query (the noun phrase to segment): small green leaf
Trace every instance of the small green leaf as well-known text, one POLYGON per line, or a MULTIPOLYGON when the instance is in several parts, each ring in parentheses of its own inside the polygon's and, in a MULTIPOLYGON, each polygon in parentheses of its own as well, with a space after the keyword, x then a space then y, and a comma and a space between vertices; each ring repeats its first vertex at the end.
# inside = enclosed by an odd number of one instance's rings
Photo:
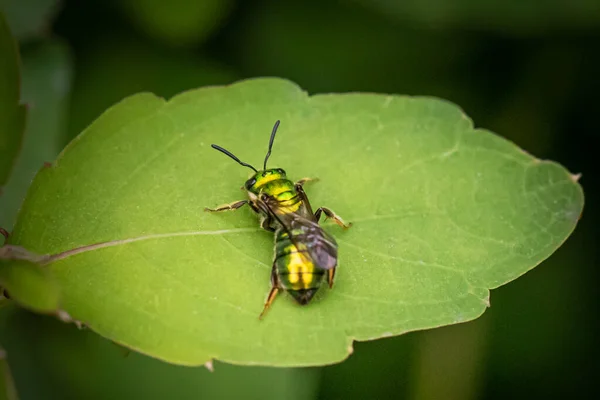
POLYGON ((308 95, 292 83, 278 79, 256 79, 228 86, 192 90, 167 102, 150 94, 134 95, 108 110, 65 149, 52 168, 39 171, 20 213, 11 242, 51 258, 44 260, 61 287, 61 308, 102 335, 141 352, 178 364, 201 365, 213 358, 234 363, 284 366, 317 365, 342 361, 352 351, 352 340, 367 340, 471 320, 481 315, 489 304, 489 291, 522 275, 552 254, 574 229, 583 206, 583 193, 574 176, 557 164, 536 159, 513 144, 485 130, 475 128, 458 107, 439 99, 369 94, 308 95), (312 303, 302 308, 283 294, 263 321, 257 320, 269 287, 273 235, 260 229, 249 208, 221 215, 203 213, 203 208, 245 197, 239 189, 249 171, 209 147, 212 142, 225 146, 245 161, 259 165, 264 155, 270 130, 276 118, 282 121, 269 165, 284 167, 293 180, 306 176, 321 178, 306 187, 313 206, 329 206, 355 226, 346 231, 326 224, 339 243, 340 265, 334 289, 323 288, 312 303))
POLYGON ((172 0, 168 2, 160 0, 120 0, 115 3, 131 20, 135 24, 148 34, 172 44, 179 45, 195 45, 201 42, 214 30, 230 11, 232 0, 198 0, 194 1, 182 0, 172 0))
POLYGON ((58 285, 49 269, 41 266, 47 257, 34 254, 18 246, 7 245, 0 248, 0 285, 10 293, 11 298, 28 308, 35 311, 45 313, 54 313, 58 311, 60 294, 58 285))
POLYGON ((0 199, 0 226, 9 229, 13 227, 17 212, 36 173, 47 162, 52 162, 63 147, 66 127, 65 119, 68 103, 72 74, 69 55, 67 49, 61 42, 45 42, 38 45, 25 48, 23 56, 23 70, 22 101, 28 105, 29 109, 25 136, 21 152, 18 157, 13 171, 4 189, 4 194, 0 199))
POLYGON ((22 139, 25 121, 26 111, 26 107, 19 104, 20 98, 20 74, 19 70, 20 66, 19 56, 17 44, 12 36, 2 13, 0 11, 0 193, 9 176, 16 158, 18 154, 22 139))

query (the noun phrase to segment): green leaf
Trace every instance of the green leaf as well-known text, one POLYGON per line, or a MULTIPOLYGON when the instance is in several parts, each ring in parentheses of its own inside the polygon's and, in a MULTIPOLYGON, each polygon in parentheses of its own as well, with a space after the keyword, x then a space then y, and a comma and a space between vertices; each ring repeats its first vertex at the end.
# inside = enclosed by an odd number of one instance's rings
POLYGON ((353 340, 367 340, 471 320, 481 315, 489 304, 489 291, 520 276, 551 255, 573 230, 583 207, 583 193, 574 176, 558 164, 537 159, 490 132, 475 128, 458 107, 439 99, 370 94, 338 94, 309 96, 294 84, 280 79, 255 79, 232 85, 188 91, 167 102, 150 94, 134 95, 111 108, 67 147, 52 167, 39 171, 22 209, 11 242, 37 253, 52 255, 45 262, 61 287, 61 308, 105 337, 139 351, 173 363, 198 366, 213 358, 233 363, 285 366, 336 363, 350 355, 353 340), (306 185, 313 206, 328 206, 355 225, 347 231, 325 224, 339 243, 340 265, 334 289, 322 289, 314 302, 303 308, 283 294, 263 321, 257 320, 270 285, 272 234, 260 230, 250 209, 218 215, 202 212, 204 207, 244 198, 239 188, 250 172, 209 147, 211 142, 225 146, 245 161, 257 164, 262 161, 271 126, 277 118, 282 122, 269 165, 284 167, 291 178, 320 177, 320 182, 306 185))
POLYGON ((4 194, 0 199, 0 226, 10 229, 14 223, 17 212, 36 173, 47 162, 52 162, 63 147, 66 128, 66 114, 71 83, 71 63, 67 48, 60 42, 46 42, 38 45, 25 48, 23 52, 23 72, 22 101, 28 104, 29 108, 26 130, 22 150, 17 159, 14 170, 4 189, 4 194))
POLYGON ((1 274, 2 278, 1 282, 3 287, 9 290, 12 298, 22 304, 27 308, 38 312, 51 313, 56 311, 59 306, 59 298, 60 294, 58 286, 49 272, 41 268, 37 265, 22 261, 14 261, 9 266, 5 260, 0 260, 0 266, 3 270, 1 274))
POLYGON ((21 144, 25 122, 26 110, 25 106, 19 104, 20 88, 19 55, 17 45, 11 33, 2 13, 0 13, 0 193, 7 180, 16 158, 21 144))
POLYGON ((200 44, 220 23, 227 16, 232 5, 232 0, 198 0, 191 2, 187 0, 172 0, 168 2, 160 0, 121 0, 114 3, 121 8, 131 21, 149 35, 175 45, 184 45, 188 46, 200 44))

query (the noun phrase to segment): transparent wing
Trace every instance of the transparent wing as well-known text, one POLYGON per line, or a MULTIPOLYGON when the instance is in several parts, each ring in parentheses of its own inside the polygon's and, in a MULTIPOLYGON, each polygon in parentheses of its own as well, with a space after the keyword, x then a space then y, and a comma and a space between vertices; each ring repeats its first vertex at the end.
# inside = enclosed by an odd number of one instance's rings
POLYGON ((334 238, 320 227, 312 215, 310 219, 298 213, 283 212, 277 200, 267 195, 263 194, 259 200, 259 207, 269 214, 285 229, 294 245, 300 250, 306 250, 312 259, 315 265, 323 269, 331 269, 337 267, 337 244, 334 238))

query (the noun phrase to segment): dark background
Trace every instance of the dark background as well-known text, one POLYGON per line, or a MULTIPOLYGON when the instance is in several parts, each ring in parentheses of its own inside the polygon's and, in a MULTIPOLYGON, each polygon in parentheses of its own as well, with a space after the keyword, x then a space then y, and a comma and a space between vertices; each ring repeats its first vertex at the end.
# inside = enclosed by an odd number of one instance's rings
POLYGON ((597 208, 598 188, 592 165, 597 157, 600 78, 600 1, 521 0, 399 1, 386 0, 230 1, 143 0, 101 1, 0 0, 19 42, 25 67, 42 48, 53 47, 60 57, 67 101, 58 109, 52 102, 52 113, 59 115, 60 148, 109 106, 129 94, 148 90, 167 97, 194 87, 232 82, 246 77, 279 76, 293 80, 310 93, 364 91, 438 96, 459 104, 477 125, 495 131, 538 157, 556 160, 574 173, 583 173, 581 182, 586 195, 586 209, 574 234, 549 260, 516 281, 491 292, 491 307, 480 319, 467 324, 357 344, 353 355, 345 363, 321 368, 283 369, 232 366, 216 362, 214 374, 203 368, 174 367, 134 353, 126 357, 118 347, 85 330, 9 307, 2 310, 0 339, 7 353, 21 399, 64 398, 207 398, 230 397, 257 398, 343 398, 478 399, 591 397, 598 375, 598 280, 596 240, 599 219, 597 208))

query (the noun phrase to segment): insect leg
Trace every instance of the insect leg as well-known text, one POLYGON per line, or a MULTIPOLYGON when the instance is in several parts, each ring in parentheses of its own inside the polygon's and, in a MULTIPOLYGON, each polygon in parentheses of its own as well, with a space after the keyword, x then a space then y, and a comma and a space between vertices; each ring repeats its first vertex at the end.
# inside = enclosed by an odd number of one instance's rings
POLYGON ((315 214, 314 214, 317 221, 317 223, 320 219, 321 213, 325 214, 326 218, 331 218, 337 224, 343 228, 346 229, 350 228, 353 224, 351 223, 346 224, 341 217, 340 217, 331 210, 325 207, 321 207, 316 210, 315 214))
POLYGON ((261 228, 270 232, 275 232, 275 229, 271 226, 272 222, 272 218, 271 215, 267 215, 269 216, 263 216, 261 220, 261 228))
POLYGON ((270 291, 264 306, 263 310, 259 316, 259 320, 263 320, 262 319, 267 311, 269 309, 277 294, 279 289, 276 287, 272 287, 270 291))
POLYGON ((261 320, 273 302, 279 290, 279 283, 276 271, 276 267, 274 263, 272 270, 271 277, 271 282, 272 286, 270 291, 265 302, 263 310, 259 316, 259 320, 261 320))
POLYGON ((209 208, 205 207, 204 211, 211 212, 219 212, 224 211, 235 210, 241 207, 246 204, 248 204, 248 200, 242 200, 227 204, 221 205, 214 209, 209 208))
POLYGON ((337 268, 332 268, 327 271, 328 273, 328 278, 327 276, 329 287, 330 288, 334 287, 333 286, 334 279, 335 273, 337 268))
POLYGON ((312 208, 309 201, 307 196, 303 188, 301 183, 296 183, 295 185, 295 189, 298 193, 305 206, 310 214, 312 214, 312 208))
POLYGON ((319 178, 315 178, 305 177, 296 182, 295 185, 299 186, 303 186, 305 183, 310 182, 316 182, 320 179, 319 178))

